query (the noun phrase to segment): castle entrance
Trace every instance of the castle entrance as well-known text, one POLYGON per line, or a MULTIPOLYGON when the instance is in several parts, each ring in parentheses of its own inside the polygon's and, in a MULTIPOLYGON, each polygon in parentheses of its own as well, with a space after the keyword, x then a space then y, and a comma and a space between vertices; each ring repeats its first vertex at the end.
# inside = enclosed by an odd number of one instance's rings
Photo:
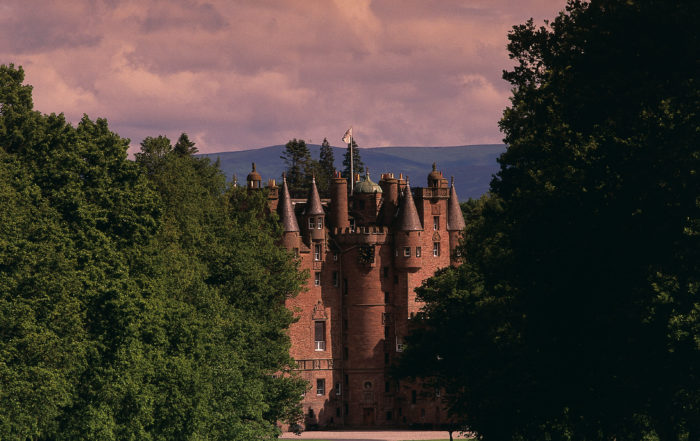
POLYGON ((374 415, 375 416, 374 408, 363 408, 363 425, 367 426, 374 425, 375 421, 374 415))

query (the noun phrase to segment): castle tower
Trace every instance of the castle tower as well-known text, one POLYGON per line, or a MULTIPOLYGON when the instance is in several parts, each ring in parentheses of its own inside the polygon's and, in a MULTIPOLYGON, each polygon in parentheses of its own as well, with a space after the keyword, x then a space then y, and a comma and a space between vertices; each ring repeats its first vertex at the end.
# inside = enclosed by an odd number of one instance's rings
POLYGON ((283 173, 283 182, 279 200, 277 207, 277 211, 284 231, 283 236, 282 243, 285 248, 298 251, 300 246, 300 231, 294 211, 287 184, 286 177, 283 173))
POLYGON ((252 171, 248 174, 247 179, 247 187, 250 189, 257 189, 261 188, 261 183, 262 179, 261 175, 257 172, 255 163, 252 163, 252 171))
POLYGON ((367 169, 364 179, 357 183, 354 188, 353 206, 356 217, 359 221, 358 224, 363 226, 375 224, 376 223, 378 211, 382 196, 383 191, 381 187, 370 179, 369 170, 367 169))
POLYGON ((303 217, 304 221, 304 238, 310 242, 313 241, 318 241, 320 242, 325 240, 325 213, 322 206, 314 178, 313 177, 303 217))
POLYGON ((386 173, 382 175, 379 184, 383 191, 383 200, 380 217, 381 219, 382 225, 390 226, 394 219, 398 205, 398 182, 394 177, 393 173, 386 173))
POLYGON ((394 239, 395 251, 395 266, 400 269, 415 271, 421 267, 421 259, 422 255, 421 242, 421 235, 423 228, 415 206, 410 186, 407 179, 407 183, 401 203, 399 214, 395 227, 394 239))
POLYGON ((349 227, 348 206, 347 180, 340 175, 340 172, 336 171, 334 176, 331 181, 330 223, 331 226, 343 230, 349 227))
MULTIPOLYGON (((456 247, 459 245, 459 240, 462 233, 466 227, 463 214, 460 206, 454 184, 454 177, 452 177, 451 182, 450 194, 448 202, 447 230, 449 234, 450 255, 452 256, 456 247)), ((455 263, 452 258, 451 263, 455 263)))

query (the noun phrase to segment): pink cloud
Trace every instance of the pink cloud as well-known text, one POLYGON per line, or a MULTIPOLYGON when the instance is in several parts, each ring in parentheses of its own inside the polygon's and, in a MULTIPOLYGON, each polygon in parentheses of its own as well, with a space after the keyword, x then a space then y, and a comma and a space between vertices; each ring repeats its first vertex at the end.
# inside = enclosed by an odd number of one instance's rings
POLYGON ((293 0, 236 1, 158 0, 97 1, 81 0, 52 3, 15 0, 0 4, 0 58, 26 67, 28 83, 33 84, 36 108, 44 112, 63 112, 74 122, 85 113, 108 118, 113 129, 137 145, 145 136, 163 134, 175 138, 186 130, 204 152, 250 148, 286 142, 292 136, 317 142, 327 136, 335 145, 348 125, 355 125, 361 146, 412 145, 455 145, 501 141, 497 121, 508 102, 509 86, 500 79, 502 69, 510 67, 505 46, 509 29, 533 16, 537 21, 554 17, 565 5, 564 0, 528 0, 516 3, 504 0, 447 0, 430 3, 418 0, 349 1, 293 0))

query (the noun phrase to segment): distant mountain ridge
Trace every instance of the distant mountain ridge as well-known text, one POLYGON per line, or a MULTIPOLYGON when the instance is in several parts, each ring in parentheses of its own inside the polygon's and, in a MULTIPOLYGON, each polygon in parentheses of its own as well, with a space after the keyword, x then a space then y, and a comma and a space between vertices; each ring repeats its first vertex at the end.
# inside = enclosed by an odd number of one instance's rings
MULTIPOLYGON (((427 177, 433 162, 437 163, 437 167, 448 180, 454 175, 456 189, 461 200, 465 200, 470 197, 477 198, 488 191, 490 181, 499 168, 496 158, 507 149, 504 144, 488 144, 442 147, 380 147, 360 149, 361 157, 365 165, 369 168, 371 179, 378 183, 382 173, 392 172, 398 177, 400 173, 409 177, 412 186, 425 186, 427 177)), ((213 160, 220 159, 221 168, 230 181, 236 175, 239 183, 244 184, 246 176, 250 171, 252 162, 256 162, 256 168, 263 178, 263 185, 269 178, 276 179, 278 183, 285 168, 284 162, 280 157, 285 145, 276 145, 262 148, 240 151, 203 154, 213 160)), ((345 147, 333 147, 335 165, 337 170, 341 170, 345 147)), ((318 160, 320 145, 308 144, 312 158, 318 160)))

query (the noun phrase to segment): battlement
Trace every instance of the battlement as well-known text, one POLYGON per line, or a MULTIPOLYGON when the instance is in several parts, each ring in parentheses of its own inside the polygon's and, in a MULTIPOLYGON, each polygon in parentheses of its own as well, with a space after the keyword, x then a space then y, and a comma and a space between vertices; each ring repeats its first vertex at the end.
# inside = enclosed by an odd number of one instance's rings
POLYGON ((344 244, 356 244, 360 245, 371 244, 381 244, 386 243, 387 237, 389 233, 389 228, 382 226, 362 226, 354 228, 349 227, 343 228, 333 228, 332 233, 335 236, 336 240, 344 244))

